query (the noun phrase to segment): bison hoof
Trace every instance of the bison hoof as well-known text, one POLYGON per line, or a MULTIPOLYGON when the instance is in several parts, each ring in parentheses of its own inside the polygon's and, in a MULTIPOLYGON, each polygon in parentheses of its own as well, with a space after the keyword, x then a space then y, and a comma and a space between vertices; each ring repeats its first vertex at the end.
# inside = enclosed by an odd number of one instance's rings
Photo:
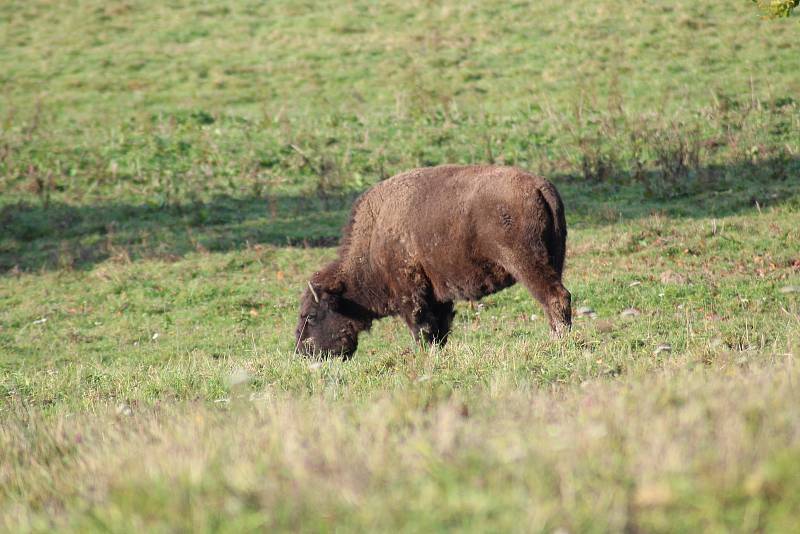
POLYGON ((570 325, 563 323, 562 323, 551 326, 550 337, 555 340, 562 339, 566 336, 570 329, 570 325))

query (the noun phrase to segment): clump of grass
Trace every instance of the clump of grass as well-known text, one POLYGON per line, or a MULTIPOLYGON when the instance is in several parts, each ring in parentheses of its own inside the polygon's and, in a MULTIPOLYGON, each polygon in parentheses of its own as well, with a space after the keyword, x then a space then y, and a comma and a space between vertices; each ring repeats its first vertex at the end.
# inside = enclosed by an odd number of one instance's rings
POLYGON ((580 145, 581 155, 581 175, 584 180, 591 183, 597 183, 608 182, 615 178, 617 174, 615 159, 611 154, 598 147, 597 143, 590 140, 582 140, 580 145))
POLYGON ((703 172, 702 143, 697 130, 688 130, 682 125, 672 125, 654 133, 651 142, 651 146, 654 153, 655 171, 650 179, 645 179, 645 189, 646 193, 660 198, 684 195, 691 191, 699 189, 700 174, 703 172))

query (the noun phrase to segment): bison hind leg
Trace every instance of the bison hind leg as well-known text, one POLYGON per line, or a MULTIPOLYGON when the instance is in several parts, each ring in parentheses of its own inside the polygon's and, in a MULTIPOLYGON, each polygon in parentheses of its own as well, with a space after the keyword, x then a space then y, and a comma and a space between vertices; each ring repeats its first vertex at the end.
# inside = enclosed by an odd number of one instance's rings
POLYGON ((516 256, 510 263, 510 270, 518 281, 522 282, 534 297, 540 302, 548 318, 552 336, 556 338, 562 337, 571 327, 571 293, 562 285, 560 273, 548 262, 535 257, 516 256))

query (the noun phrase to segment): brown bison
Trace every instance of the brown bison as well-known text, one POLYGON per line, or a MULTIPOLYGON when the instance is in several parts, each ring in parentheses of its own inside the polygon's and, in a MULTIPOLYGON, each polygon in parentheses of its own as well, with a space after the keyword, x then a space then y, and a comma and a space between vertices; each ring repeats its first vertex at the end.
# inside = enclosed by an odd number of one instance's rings
POLYGON ((336 259, 312 276, 302 297, 300 315, 296 333, 297 347, 307 354, 332 354, 350 357, 356 350, 359 332, 369 329, 373 320, 397 314, 404 319, 416 340, 445 344, 454 317, 454 300, 476 300, 521 281, 544 307, 553 335, 560 335, 571 327, 571 294, 561 283, 567 234, 563 203, 555 187, 547 180, 514 167, 449 165, 417 169, 395 176, 372 187, 356 200, 336 259))

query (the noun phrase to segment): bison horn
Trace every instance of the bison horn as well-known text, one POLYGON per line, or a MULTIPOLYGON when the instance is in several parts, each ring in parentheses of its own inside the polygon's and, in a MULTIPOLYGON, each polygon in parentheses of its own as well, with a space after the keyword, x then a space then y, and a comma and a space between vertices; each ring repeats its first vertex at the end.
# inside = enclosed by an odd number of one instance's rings
POLYGON ((308 287, 310 290, 316 303, 319 303, 319 298, 311 282, 307 282, 308 286, 308 287))

